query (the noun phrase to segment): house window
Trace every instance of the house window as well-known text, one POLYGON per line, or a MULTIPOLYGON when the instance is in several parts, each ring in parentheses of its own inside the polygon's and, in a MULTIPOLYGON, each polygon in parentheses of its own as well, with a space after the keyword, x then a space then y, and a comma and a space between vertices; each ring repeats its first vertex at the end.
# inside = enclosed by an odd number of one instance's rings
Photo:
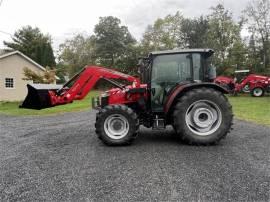
POLYGON ((14 88, 14 78, 5 78, 5 87, 8 88, 14 88))

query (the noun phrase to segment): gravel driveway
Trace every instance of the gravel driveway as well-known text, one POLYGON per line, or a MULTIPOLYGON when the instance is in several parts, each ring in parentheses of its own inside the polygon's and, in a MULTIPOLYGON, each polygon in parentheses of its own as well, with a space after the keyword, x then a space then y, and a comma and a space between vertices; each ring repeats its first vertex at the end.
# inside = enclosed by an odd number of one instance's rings
POLYGON ((270 201, 270 128, 236 120, 233 132, 217 146, 189 146, 184 144, 175 137, 172 130, 160 131, 153 131, 144 128, 140 128, 140 134, 133 145, 124 147, 110 147, 103 145, 95 135, 94 129, 95 111, 68 113, 54 116, 34 117, 22 117, 0 116, 0 201, 131 201, 147 201, 151 200, 164 201, 180 200, 189 201, 270 201))

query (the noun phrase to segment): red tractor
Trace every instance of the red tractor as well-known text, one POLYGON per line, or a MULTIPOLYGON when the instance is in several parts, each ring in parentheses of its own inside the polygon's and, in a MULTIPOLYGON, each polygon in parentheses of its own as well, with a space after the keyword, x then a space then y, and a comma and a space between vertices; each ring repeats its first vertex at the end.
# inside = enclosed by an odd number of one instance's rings
POLYGON ((249 73, 249 70, 238 70, 236 71, 235 72, 235 77, 233 78, 224 76, 220 76, 216 77, 214 81, 215 83, 220 85, 225 88, 230 92, 234 94, 241 92, 247 93, 251 93, 252 96, 257 97, 263 96, 265 92, 270 92, 270 77, 269 77, 253 74, 246 75, 249 73), (240 80, 239 84, 236 82, 240 80))
POLYGON ((115 87, 103 93, 100 97, 93 100, 93 105, 98 111, 95 126, 97 135, 106 145, 122 145, 129 144, 136 138, 140 125, 157 129, 165 129, 166 125, 172 125, 176 132, 183 140, 190 144, 205 145, 213 144, 218 142, 227 135, 231 128, 233 116, 232 113, 232 108, 224 94, 227 90, 212 82, 216 73, 210 65, 210 58, 213 53, 212 49, 191 49, 189 50, 177 50, 153 52, 139 61, 139 71, 141 75, 141 80, 137 78, 109 69, 101 67, 93 66, 86 67, 69 81, 60 89, 55 89, 51 87, 28 85, 28 94, 21 106, 25 108, 40 109, 70 103, 74 100, 83 99, 93 87, 99 79, 103 79, 114 85, 115 87), (125 86, 115 79, 123 79, 131 83, 125 86))
POLYGON ((258 75, 252 74, 248 76, 250 78, 247 78, 248 82, 248 84, 250 91, 251 95, 255 97, 259 97, 264 96, 265 92, 270 93, 270 77, 258 75))

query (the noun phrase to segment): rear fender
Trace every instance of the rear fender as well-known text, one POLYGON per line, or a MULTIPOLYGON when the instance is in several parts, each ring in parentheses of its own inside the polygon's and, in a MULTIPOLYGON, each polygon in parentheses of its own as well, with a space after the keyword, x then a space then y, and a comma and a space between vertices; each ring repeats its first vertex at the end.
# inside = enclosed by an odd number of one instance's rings
POLYGON ((190 83, 186 84, 180 84, 173 89, 167 98, 167 99, 164 106, 164 110, 165 114, 168 114, 173 106, 174 106, 176 99, 180 97, 186 92, 196 88, 200 88, 204 87, 208 88, 212 88, 225 94, 228 94, 229 92, 227 90, 220 86, 216 84, 212 83, 190 83))

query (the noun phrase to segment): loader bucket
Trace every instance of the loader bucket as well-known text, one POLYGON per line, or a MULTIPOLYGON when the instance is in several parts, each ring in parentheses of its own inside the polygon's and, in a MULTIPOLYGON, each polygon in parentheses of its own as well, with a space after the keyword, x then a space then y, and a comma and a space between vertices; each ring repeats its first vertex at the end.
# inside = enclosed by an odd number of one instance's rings
POLYGON ((18 107, 22 108, 35 109, 40 110, 40 109, 52 107, 52 105, 50 99, 49 90, 55 90, 60 89, 60 86, 48 84, 27 84, 28 92, 28 93, 25 99, 21 105, 18 107))

